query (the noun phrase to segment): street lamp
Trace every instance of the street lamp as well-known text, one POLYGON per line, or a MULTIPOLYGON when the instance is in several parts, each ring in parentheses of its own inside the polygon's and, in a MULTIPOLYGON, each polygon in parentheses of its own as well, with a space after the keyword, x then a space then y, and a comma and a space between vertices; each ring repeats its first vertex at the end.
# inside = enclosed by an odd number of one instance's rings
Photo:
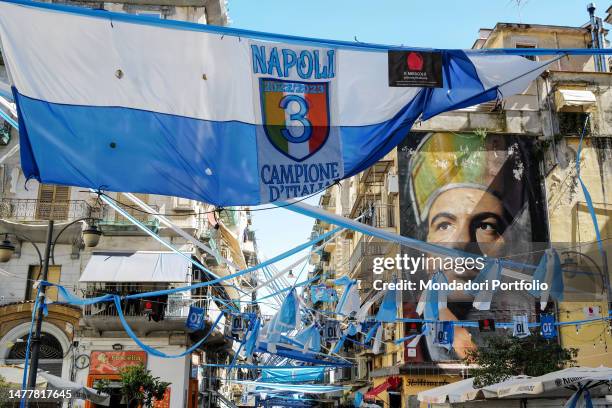
POLYGON ((0 262, 4 263, 9 261, 15 251, 15 247, 8 239, 8 237, 5 237, 5 239, 0 245, 0 262))
MULTIPOLYGON (((102 233, 93 225, 96 220, 91 217, 85 217, 73 221, 64 226, 53 239, 53 233, 54 221, 49 219, 48 224, 44 260, 37 245, 29 238, 12 234, 17 237, 29 241, 34 247, 39 257, 41 268, 40 281, 47 281, 50 259, 55 265, 54 256, 54 252, 55 246, 59 238, 70 226, 82 221, 90 221, 90 226, 82 232, 82 237, 84 244, 88 247, 95 247, 98 243, 102 233)), ((36 327, 31 339, 31 355, 30 366, 28 376, 28 389, 34 389, 38 370, 40 347, 40 342, 42 327, 46 286, 42 284, 40 288, 38 309, 36 311, 36 327)), ((5 239, 0 246, 0 262, 8 262, 16 249, 8 239, 7 233, 5 239)))
POLYGON ((96 226, 93 225, 83 231, 82 234, 83 241, 86 247, 92 248, 97 246, 102 235, 102 232, 98 230, 96 226))
POLYGON ((12 235, 19 240, 29 242, 33 246, 37 253, 39 260, 39 265, 42 269, 43 264, 43 260, 42 255, 38 247, 33 240, 26 236, 12 233, 5 233, 5 238, 0 245, 0 262, 3 263, 8 262, 12 257, 16 249, 7 236, 12 235))

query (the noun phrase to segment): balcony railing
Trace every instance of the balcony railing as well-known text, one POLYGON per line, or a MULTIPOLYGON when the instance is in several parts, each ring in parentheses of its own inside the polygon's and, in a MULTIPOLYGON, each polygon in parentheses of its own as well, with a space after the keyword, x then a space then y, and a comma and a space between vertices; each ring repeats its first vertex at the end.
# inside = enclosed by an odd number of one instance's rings
MULTIPOLYGON (((139 233, 140 229, 129 220, 116 210, 109 206, 102 206, 101 211, 99 226, 106 235, 132 233, 139 233)), ((119 204, 117 204, 135 219, 143 224, 156 233, 159 229, 159 221, 152 215, 146 212, 119 204)), ((156 214, 159 211, 159 207, 154 205, 149 205, 156 214)))
MULTIPOLYGON (((126 299, 122 300, 122 311, 125 317, 148 317, 150 314, 145 307, 147 302, 153 303, 153 315, 164 320, 171 319, 183 319, 187 318, 190 306, 195 306, 207 309, 208 305, 209 299, 204 297, 184 297, 179 294, 172 294, 170 295, 144 299, 126 299)), ((99 317, 103 318, 108 317, 118 317, 118 312, 113 302, 107 303, 100 303, 92 305, 87 305, 83 307, 83 311, 84 317, 99 317)), ((107 290, 87 290, 86 297, 94 297, 101 296, 108 293, 114 293, 107 290)), ((131 290, 128 294, 133 294, 150 291, 143 288, 142 290, 131 290)), ((125 295, 129 292, 116 292, 118 294, 125 295)))
POLYGON ((362 216, 360 219, 361 222, 368 225, 379 228, 391 228, 396 227, 394 206, 388 205, 375 204, 368 206, 364 206, 358 214, 362 216))
POLYGON ((52 202, 35 199, 2 198, 0 201, 0 219, 17 221, 22 222, 46 221, 51 219, 57 221, 69 221, 91 216, 95 216, 95 209, 85 201, 81 200, 58 201, 52 202))
POLYGON ((372 272, 373 258, 381 256, 392 256, 398 249, 398 245, 391 242, 369 237, 370 236, 362 236, 354 248, 349 258, 349 273, 353 279, 361 279, 366 281, 372 277, 372 272))

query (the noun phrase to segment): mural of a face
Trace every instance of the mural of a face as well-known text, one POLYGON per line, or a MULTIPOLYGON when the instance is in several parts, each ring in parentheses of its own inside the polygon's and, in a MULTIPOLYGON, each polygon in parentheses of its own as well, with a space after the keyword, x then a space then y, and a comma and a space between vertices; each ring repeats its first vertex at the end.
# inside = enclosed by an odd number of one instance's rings
MULTIPOLYGON (((533 244, 547 240, 545 212, 543 208, 536 160, 533 155, 534 146, 531 140, 510 135, 474 133, 439 132, 424 134, 410 134, 398 148, 400 195, 401 233, 406 236, 457 250, 455 261, 466 256, 496 258, 529 254, 533 244)), ((527 294, 499 292, 492 294, 490 311, 473 308, 474 295, 462 290, 451 290, 446 293, 448 305, 439 308, 439 320, 477 320, 485 318, 508 320, 515 314, 531 314, 534 299, 527 294)), ((465 357, 466 351, 482 343, 483 336, 475 329, 455 327, 453 347, 450 351, 436 345, 433 332, 428 332, 424 339, 428 358, 434 361, 444 361, 465 357)), ((426 266, 417 272, 413 279, 419 281, 427 280, 436 272, 441 271, 449 282, 464 283, 477 278, 483 263, 458 268, 457 264, 434 262, 447 256, 428 253, 426 266)), ((418 302, 423 292, 405 297, 410 302, 418 302)), ((416 250, 404 249, 411 256, 423 256, 416 250)), ((427 307, 421 316, 426 317, 427 307)))
MULTIPOLYGON (((510 137, 498 135, 488 135, 444 133, 430 133, 422 139, 411 158, 409 168, 411 204, 426 241, 457 249, 478 256, 498 257, 503 255, 507 248, 508 238, 503 234, 524 205, 523 184, 524 165, 521 161, 519 148, 510 137)), ((476 277, 480 270, 474 268, 470 270, 443 268, 448 281, 467 281, 476 277)), ((427 270, 430 275, 437 271, 427 270)))
MULTIPOLYGON (((503 251, 504 240, 503 233, 506 227, 502 201, 491 193, 478 189, 466 187, 450 189, 440 194, 432 203, 427 220, 427 241, 471 253, 495 257, 499 256, 503 251)), ((449 282, 454 280, 465 281, 475 278, 479 271, 473 268, 460 273, 453 269, 444 271, 449 282)))

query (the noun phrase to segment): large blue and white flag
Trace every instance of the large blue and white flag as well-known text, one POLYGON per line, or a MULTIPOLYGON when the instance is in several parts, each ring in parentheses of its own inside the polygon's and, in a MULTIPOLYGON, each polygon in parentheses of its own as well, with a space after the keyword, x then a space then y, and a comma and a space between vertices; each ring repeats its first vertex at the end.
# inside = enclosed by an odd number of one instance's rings
POLYGON ((1 0, 0 5, 0 35, 19 116, 22 167, 26 176, 44 182, 110 190, 181 196, 220 205, 252 205, 308 195, 359 172, 378 161, 404 138, 416 119, 426 119, 443 112, 521 93, 545 68, 548 62, 535 62, 516 55, 488 55, 478 51, 440 50, 374 46, 282 36, 19 0, 1 0))

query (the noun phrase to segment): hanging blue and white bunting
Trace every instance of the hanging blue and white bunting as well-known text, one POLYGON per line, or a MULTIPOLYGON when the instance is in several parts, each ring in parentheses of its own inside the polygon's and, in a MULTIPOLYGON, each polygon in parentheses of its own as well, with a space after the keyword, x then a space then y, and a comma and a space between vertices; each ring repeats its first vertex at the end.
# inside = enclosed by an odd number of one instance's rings
POLYGON ((190 306, 186 323, 186 328, 195 331, 204 329, 205 315, 205 309, 193 306, 190 306))
POLYGON ((311 299, 313 303, 321 302, 326 303, 337 301, 337 295, 335 289, 329 287, 323 284, 318 285, 311 286, 311 299))
POLYGON ((398 308, 397 303, 398 291, 392 290, 387 290, 384 297, 377 314, 375 320, 381 322, 394 322, 397 318, 397 310, 398 308))
POLYGON ((534 296, 540 298, 540 306, 541 310, 545 309, 548 302, 549 298, 560 301, 563 300, 564 284, 563 277, 563 273, 561 265, 561 261, 557 251, 553 248, 549 248, 544 253, 541 258, 537 268, 534 273, 533 278, 533 282, 538 281, 547 285, 547 290, 534 290, 529 292, 534 296))
POLYGON ((330 342, 333 341, 338 340, 340 331, 340 321, 333 319, 327 319, 324 324, 323 331, 323 337, 326 342, 330 342))
POLYGON ((470 50, 426 49, 370 45, 276 35, 88 9, 19 0, 1 0, 0 5, 0 35, 19 117, 21 161, 25 176, 42 182, 116 191, 127 191, 184 197, 221 205, 252 205, 304 196, 321 190, 340 179, 348 178, 378 161, 404 138, 417 118, 427 119, 440 113, 520 93, 555 59, 535 62, 517 55, 470 50), (408 70, 416 74, 404 79, 400 74, 408 70))
POLYGON ((545 339, 553 339, 557 337, 557 330, 555 324, 555 316, 552 314, 540 314, 541 331, 542 335, 545 339))
POLYGON ((256 319, 246 339, 244 347, 245 357, 246 355, 247 359, 251 358, 255 349, 259 334, 260 327, 261 323, 259 319, 256 319))
POLYGON ((448 350, 450 350, 452 347, 454 339, 454 326, 452 322, 446 321, 442 321, 440 322, 436 322, 434 326, 435 333, 434 340, 434 344, 435 344, 448 350))
POLYGON ((528 317, 525 315, 518 315, 513 317, 513 336, 515 337, 522 338, 526 337, 530 335, 528 317))
MULTIPOLYGON (((447 301, 448 291, 443 289, 435 290, 426 289, 422 292, 417 305, 416 311, 419 315, 423 315, 425 320, 438 320, 439 316, 439 311, 447 307, 447 301)), ((440 271, 436 271, 430 279, 433 285, 440 283, 448 283, 446 276, 440 271)))

